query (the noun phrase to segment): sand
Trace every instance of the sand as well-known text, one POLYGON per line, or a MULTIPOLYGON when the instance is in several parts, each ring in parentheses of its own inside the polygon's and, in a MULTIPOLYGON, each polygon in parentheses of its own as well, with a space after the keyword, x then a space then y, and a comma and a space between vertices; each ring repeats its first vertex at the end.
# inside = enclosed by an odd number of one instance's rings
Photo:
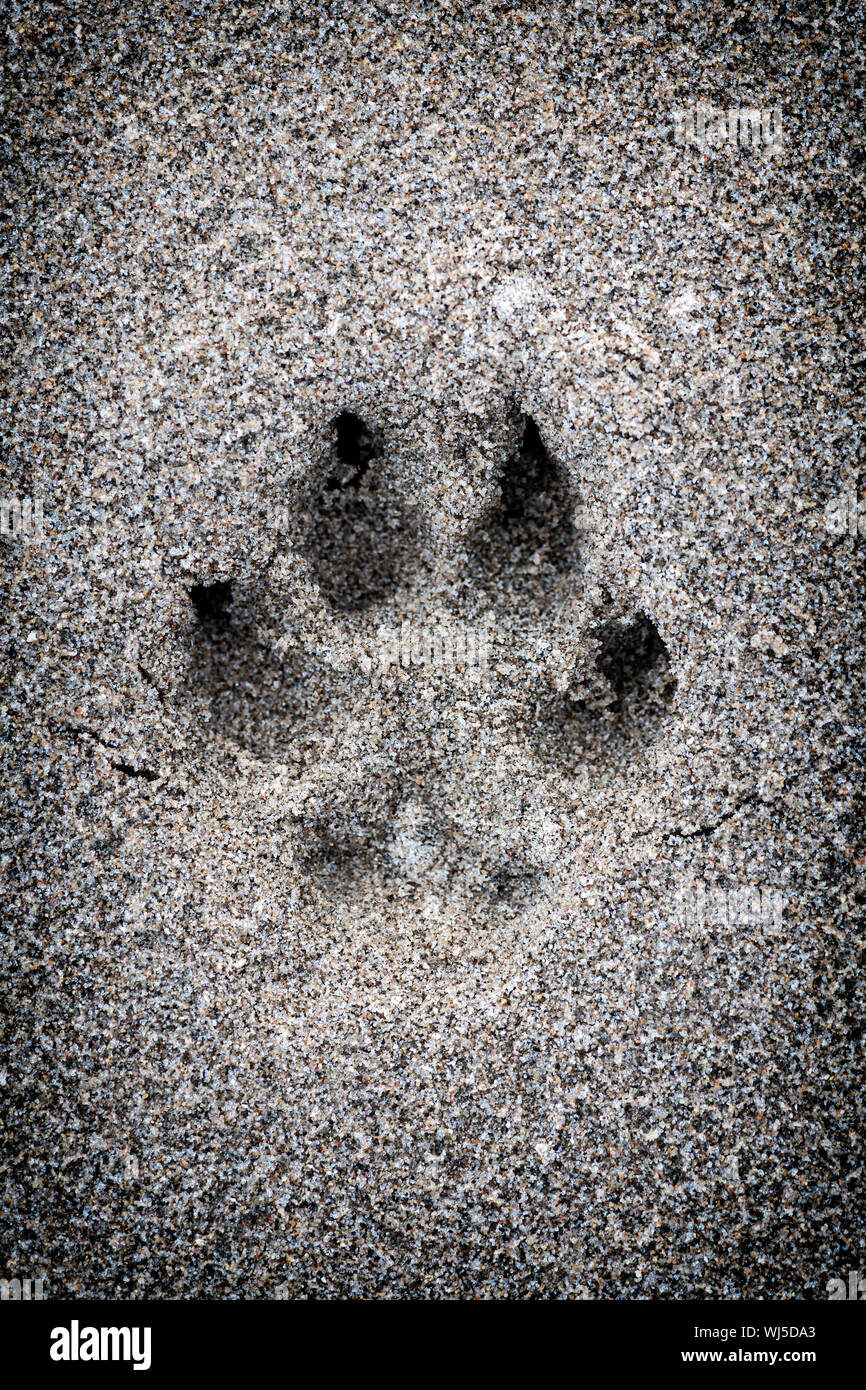
POLYGON ((261 7, 31 7, 7 19, 4 497, 41 500, 44 532, 3 536, 3 1106, 6 1132, 0 1274, 47 1278, 50 1298, 677 1298, 824 1297, 827 1282, 866 1262, 862 1205, 862 544, 856 510, 863 342, 859 265, 862 146, 856 6, 786 18, 771 9, 380 4, 261 7), (779 147, 682 143, 673 116, 700 103, 783 112, 779 147), (845 533, 827 515, 846 496, 845 533))

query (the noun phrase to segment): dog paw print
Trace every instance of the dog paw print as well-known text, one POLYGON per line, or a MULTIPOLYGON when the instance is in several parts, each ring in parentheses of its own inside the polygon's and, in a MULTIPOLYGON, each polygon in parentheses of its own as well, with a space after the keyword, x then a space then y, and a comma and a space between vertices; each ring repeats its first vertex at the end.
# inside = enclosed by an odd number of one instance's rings
POLYGON ((241 749, 275 778, 293 826, 296 853, 313 865, 360 856, 411 884, 445 894, 459 881, 461 891, 513 897, 580 834, 580 802, 602 796, 659 736, 673 701, 674 685, 665 645, 651 619, 586 583, 586 542, 579 523, 586 501, 568 466, 549 451, 533 419, 513 410, 499 426, 499 450, 484 449, 484 467, 443 482, 442 470, 431 470, 425 487, 410 489, 389 449, 388 429, 346 411, 333 419, 323 467, 310 473, 281 510, 282 534, 262 571, 190 587, 187 688, 214 758, 241 749), (442 490, 464 501, 459 524, 443 508, 442 490))

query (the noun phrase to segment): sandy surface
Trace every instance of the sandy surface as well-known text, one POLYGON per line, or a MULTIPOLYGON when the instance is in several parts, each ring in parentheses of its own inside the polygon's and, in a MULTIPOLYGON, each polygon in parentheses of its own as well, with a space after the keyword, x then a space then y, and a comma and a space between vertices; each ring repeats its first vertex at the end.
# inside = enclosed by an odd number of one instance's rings
POLYGON ((387 4, 243 9, 144 6, 17 9, 7 26, 4 495, 42 499, 45 537, 3 537, 3 1102, 5 1125, 0 1274, 47 1277, 51 1297, 823 1297, 827 1281, 865 1263, 862 1179, 862 537, 827 528, 826 503, 857 488, 863 344, 859 268, 863 157, 856 7, 786 18, 765 6, 622 9, 387 4), (699 103, 783 109, 781 150, 677 144, 672 113, 699 103))

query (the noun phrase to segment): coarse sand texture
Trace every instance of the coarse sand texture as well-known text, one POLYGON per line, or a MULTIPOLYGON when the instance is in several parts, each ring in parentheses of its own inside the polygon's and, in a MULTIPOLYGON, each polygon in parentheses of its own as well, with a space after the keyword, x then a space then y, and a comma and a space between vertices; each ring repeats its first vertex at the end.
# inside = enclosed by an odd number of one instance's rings
POLYGON ((866 499, 857 500, 862 394, 863 15, 856 6, 457 4, 168 5, 8 6, 5 33, 0 755, 4 1142, 0 1274, 46 1275, 51 1298, 821 1298, 829 1280, 866 1265, 863 1184, 862 568, 866 499), (753 140, 730 112, 758 113, 753 140))

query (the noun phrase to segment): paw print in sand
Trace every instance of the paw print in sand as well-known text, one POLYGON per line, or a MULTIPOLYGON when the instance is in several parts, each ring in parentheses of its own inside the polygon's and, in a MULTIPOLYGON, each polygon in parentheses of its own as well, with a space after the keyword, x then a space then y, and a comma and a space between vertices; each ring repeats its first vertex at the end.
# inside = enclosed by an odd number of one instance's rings
POLYGON ((188 684, 199 700, 217 753, 240 748, 274 773, 293 825, 295 854, 314 867, 360 859, 423 889, 513 898, 581 835, 581 804, 603 796, 656 738, 675 692, 665 647, 650 618, 585 590, 580 490, 564 465, 549 454, 533 420, 513 410, 481 453, 482 467, 449 479, 447 463, 407 487, 406 461, 389 457, 389 433, 346 411, 332 422, 323 468, 310 472, 283 514, 284 531, 264 572, 191 588, 192 637, 188 684), (444 633, 469 634, 468 647, 445 647, 416 639, 444 633), (395 659, 394 634, 413 634, 413 657, 395 659), (449 488, 458 488, 462 507, 449 508, 449 488), (465 658, 485 651, 478 633, 486 634, 486 663, 465 658))

